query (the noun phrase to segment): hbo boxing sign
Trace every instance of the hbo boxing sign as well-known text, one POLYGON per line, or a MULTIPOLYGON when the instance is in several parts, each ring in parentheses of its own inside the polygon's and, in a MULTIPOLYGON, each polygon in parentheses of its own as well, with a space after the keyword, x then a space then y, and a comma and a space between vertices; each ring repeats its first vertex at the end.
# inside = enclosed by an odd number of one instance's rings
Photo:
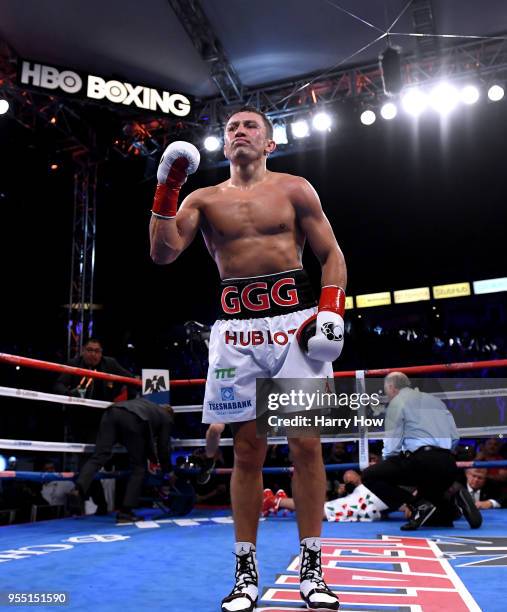
POLYGON ((53 91, 58 90, 64 93, 73 95, 80 94, 91 100, 107 100, 114 104, 121 104, 125 106, 134 106, 138 108, 183 117, 189 114, 191 109, 191 102, 185 95, 178 93, 172 93, 116 80, 107 80, 97 75, 84 75, 68 69, 59 69, 52 66, 44 65, 27 61, 22 61, 18 78, 19 84, 25 86, 31 86, 41 89, 53 91))

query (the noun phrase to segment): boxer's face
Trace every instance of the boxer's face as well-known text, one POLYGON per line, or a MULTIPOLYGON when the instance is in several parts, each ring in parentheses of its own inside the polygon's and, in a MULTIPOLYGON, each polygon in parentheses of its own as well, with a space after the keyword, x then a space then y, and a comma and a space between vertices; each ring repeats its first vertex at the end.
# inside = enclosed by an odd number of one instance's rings
POLYGON ((271 153, 276 147, 274 141, 268 138, 266 127, 261 116, 252 112, 240 112, 231 116, 226 125, 224 139, 224 156, 231 161, 253 161, 271 153))

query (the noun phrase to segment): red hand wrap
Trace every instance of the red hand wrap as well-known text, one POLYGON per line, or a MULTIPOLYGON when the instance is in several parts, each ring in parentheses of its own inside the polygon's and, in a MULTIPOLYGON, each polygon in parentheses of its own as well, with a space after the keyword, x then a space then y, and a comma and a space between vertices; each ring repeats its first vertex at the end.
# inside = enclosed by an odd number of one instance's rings
POLYGON ((176 217, 179 193, 182 186, 186 179, 186 169, 188 168, 189 162, 186 158, 180 157, 172 165, 165 183, 157 185, 153 203, 152 212, 163 216, 170 217, 176 217))
POLYGON ((153 213, 168 217, 172 217, 176 216, 180 187, 172 188, 167 183, 157 185, 152 208, 153 213))
POLYGON ((341 287, 333 286, 327 286, 322 288, 319 302, 318 311, 327 311, 334 312, 343 317, 344 315, 346 298, 345 293, 341 287))

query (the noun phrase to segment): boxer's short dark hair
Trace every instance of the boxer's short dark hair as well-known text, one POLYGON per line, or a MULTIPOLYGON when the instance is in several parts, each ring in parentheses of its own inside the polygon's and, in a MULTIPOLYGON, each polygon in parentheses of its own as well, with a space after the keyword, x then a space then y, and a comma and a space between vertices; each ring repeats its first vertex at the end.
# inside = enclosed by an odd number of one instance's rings
POLYGON ((230 113, 227 117, 225 121, 226 125, 232 116, 241 112, 250 112, 259 115, 262 119, 265 126, 267 135, 269 139, 273 139, 273 125, 271 121, 267 115, 256 107, 248 105, 246 105, 230 113))

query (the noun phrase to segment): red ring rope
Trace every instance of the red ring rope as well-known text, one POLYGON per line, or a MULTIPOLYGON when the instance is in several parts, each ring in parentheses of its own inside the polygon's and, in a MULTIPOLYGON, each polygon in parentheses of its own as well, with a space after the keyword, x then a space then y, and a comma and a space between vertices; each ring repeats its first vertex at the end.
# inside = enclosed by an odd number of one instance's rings
MULTIPOLYGON (((82 376, 86 376, 141 386, 143 382, 136 378, 132 378, 91 370, 8 354, 0 352, 0 362, 10 363, 14 365, 67 373, 82 376)), ((392 372, 398 371, 409 374, 419 374, 489 368, 507 367, 507 359, 496 359, 483 361, 427 365, 364 370, 365 376, 372 376, 383 377, 392 372)), ((181 379, 171 380, 171 386, 194 386, 206 384, 206 379, 181 379)), ((356 370, 334 372, 334 378, 356 377, 356 370)))

